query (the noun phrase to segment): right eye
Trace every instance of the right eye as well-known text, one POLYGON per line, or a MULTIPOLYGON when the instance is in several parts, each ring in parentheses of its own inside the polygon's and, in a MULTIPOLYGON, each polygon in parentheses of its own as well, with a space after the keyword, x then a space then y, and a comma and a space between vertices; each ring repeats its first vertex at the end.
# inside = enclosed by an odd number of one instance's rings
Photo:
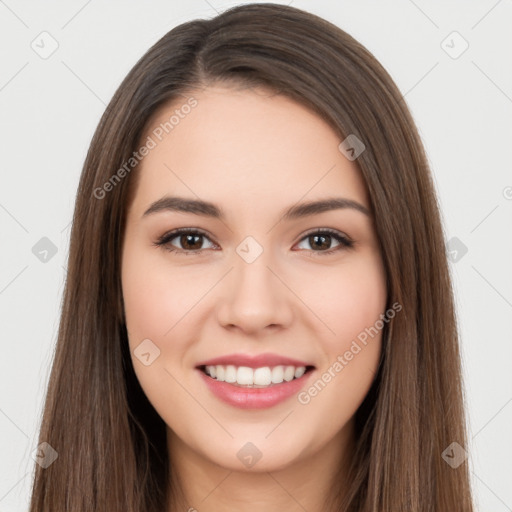
MULTIPOLYGON (((166 250, 173 252, 191 254, 196 254, 203 251, 202 245, 205 239, 210 240, 206 233, 196 229, 186 228, 180 228, 166 233, 160 237, 154 245, 161 247, 166 250), (175 239, 178 243, 178 246, 174 243, 175 239)), ((211 245, 209 248, 214 248, 215 244, 210 241, 211 245)))

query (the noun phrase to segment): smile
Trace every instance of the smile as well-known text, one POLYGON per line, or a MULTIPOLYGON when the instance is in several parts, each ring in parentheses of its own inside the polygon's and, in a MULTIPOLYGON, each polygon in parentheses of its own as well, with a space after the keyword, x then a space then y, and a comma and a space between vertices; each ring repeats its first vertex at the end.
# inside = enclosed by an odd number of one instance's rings
POLYGON ((257 388, 264 388, 273 386, 302 377, 306 371, 307 367, 303 366, 296 367, 291 365, 285 366, 279 365, 272 368, 268 366, 253 368, 242 366, 237 367, 233 365, 209 365, 203 367, 203 371, 209 376, 217 381, 229 383, 238 386, 257 388))
POLYGON ((272 354, 263 354, 256 356, 252 356, 241 354, 235 354, 204 361, 196 367, 199 376, 213 396, 222 402, 241 409, 260 409, 272 407, 298 394, 305 386, 316 367, 305 362, 272 354))

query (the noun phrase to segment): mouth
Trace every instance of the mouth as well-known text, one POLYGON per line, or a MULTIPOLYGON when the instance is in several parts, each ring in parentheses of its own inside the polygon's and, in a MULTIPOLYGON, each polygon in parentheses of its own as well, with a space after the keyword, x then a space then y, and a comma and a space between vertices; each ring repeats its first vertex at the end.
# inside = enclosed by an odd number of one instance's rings
POLYGON ((235 407, 243 409, 259 409, 268 408, 290 399, 304 388, 317 368, 306 361, 272 353, 254 354, 235 353, 202 361, 196 366, 199 376, 213 396, 223 402, 235 407))
POLYGON ((223 365, 201 365, 196 368, 203 372, 206 376, 215 381, 220 382, 224 382, 236 387, 254 389, 264 389, 277 386, 300 379, 305 375, 313 371, 315 367, 311 365, 300 366, 290 365, 263 366, 254 368, 247 366, 223 365))
POLYGON ((196 366, 196 370, 212 396, 226 404, 241 409, 262 409, 269 408, 286 401, 297 395, 307 384, 315 373, 316 367, 303 361, 274 354, 263 354, 256 356, 240 354, 233 354, 201 362, 196 366))

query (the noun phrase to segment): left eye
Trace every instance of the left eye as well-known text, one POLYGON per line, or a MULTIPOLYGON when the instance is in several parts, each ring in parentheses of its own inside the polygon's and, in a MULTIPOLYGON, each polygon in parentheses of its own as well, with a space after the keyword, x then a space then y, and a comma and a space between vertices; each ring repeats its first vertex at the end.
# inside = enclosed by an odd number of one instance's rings
MULTIPOLYGON (((184 228, 167 233, 160 237, 154 245, 161 246, 167 250, 173 252, 193 254, 200 252, 205 248, 202 247, 204 240, 208 240, 212 249, 216 247, 205 233, 197 230, 184 228), (172 242, 176 239, 180 245, 178 247, 172 242)), ((305 249, 318 253, 329 253, 346 248, 352 247, 353 242, 345 236, 338 232, 330 229, 312 232, 303 237, 299 243, 299 245, 305 242, 309 244, 312 249, 305 249), (333 249, 331 246, 333 241, 337 242, 333 249)), ((305 247, 298 247, 302 249, 305 247)))
POLYGON ((308 243, 314 252, 330 253, 345 247, 352 247, 353 242, 340 233, 330 230, 324 230, 322 231, 315 231, 305 236, 300 243, 304 241, 308 243), (339 244, 333 248, 330 247, 333 240, 339 244))

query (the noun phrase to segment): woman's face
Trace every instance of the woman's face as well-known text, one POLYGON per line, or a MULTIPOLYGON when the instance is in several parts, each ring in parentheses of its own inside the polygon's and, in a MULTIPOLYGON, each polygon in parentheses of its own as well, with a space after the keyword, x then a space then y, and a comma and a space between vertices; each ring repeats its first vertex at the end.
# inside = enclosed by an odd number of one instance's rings
POLYGON ((143 139, 147 149, 139 167, 140 177, 128 212, 122 259, 122 285, 129 342, 135 372, 147 397, 167 425, 170 443, 202 460, 233 470, 250 469, 267 471, 284 468, 322 452, 337 453, 351 440, 354 413, 367 393, 374 378, 381 350, 381 319, 386 307, 385 275, 364 182, 355 164, 337 148, 342 141, 323 120, 298 103, 262 89, 240 90, 213 85, 160 110, 143 139), (331 207, 310 205, 332 199, 331 207))

